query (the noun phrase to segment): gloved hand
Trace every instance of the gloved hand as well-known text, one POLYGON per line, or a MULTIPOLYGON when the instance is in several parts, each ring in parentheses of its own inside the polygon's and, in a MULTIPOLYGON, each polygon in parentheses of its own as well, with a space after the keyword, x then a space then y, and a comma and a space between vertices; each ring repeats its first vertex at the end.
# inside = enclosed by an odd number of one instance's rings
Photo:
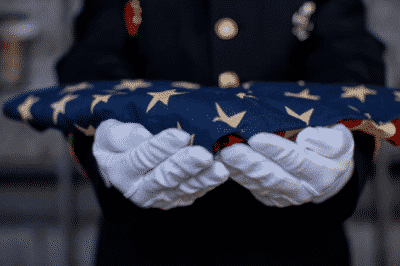
POLYGON ((190 141, 190 135, 182 130, 173 128, 167 129, 154 136, 142 125, 135 123, 123 123, 113 119, 110 119, 102 122, 96 130, 93 152, 107 187, 112 185, 133 202, 143 208, 159 208, 166 210, 176 207, 191 205, 198 198, 227 180, 229 172, 222 163, 214 161, 213 155, 204 148, 199 146, 192 146, 186 147, 190 141))
POLYGON ((267 205, 271 206, 286 207, 292 205, 299 205, 309 202, 320 203, 338 193, 352 175, 354 168, 354 141, 351 133, 342 123, 330 128, 318 127, 314 128, 308 127, 300 132, 295 143, 274 134, 260 133, 250 138, 248 142, 250 147, 241 143, 222 149, 216 159, 225 163, 230 171, 230 177, 243 186, 250 190, 257 199, 267 205))

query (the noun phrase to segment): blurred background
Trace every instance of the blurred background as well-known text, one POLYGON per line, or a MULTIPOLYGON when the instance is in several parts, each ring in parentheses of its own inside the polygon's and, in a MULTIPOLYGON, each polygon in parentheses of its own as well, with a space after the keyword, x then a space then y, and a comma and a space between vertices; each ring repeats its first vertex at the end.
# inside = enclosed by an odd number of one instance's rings
MULTIPOLYGON (((93 265, 98 232, 98 221, 100 210, 89 181, 81 175, 68 151, 66 140, 61 132, 51 129, 43 133, 39 133, 25 125, 5 118, 0 111, 0 265, 93 265)), ((0 0, 0 108, 8 97, 25 91, 49 87, 57 82, 55 64, 71 47, 74 38, 73 27, 74 20, 85 4, 84 0, 0 0)), ((350 242, 353 265, 400 265, 400 166, 400 149, 383 140, 375 155, 376 172, 371 174, 355 212, 346 222, 345 226, 350 242)), ((385 59, 387 68, 386 85, 393 88, 400 88, 400 2, 396 0, 364 0, 368 13, 368 29, 387 45, 385 59)))

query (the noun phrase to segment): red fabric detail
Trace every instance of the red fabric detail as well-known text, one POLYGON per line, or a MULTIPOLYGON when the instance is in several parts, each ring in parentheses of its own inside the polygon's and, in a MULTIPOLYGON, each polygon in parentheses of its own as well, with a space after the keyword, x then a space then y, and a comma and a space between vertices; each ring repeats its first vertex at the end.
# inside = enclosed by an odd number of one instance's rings
MULTIPOLYGON (((228 142, 224 142, 220 141, 214 144, 213 149, 214 153, 216 153, 222 149, 223 147, 227 147, 233 145, 237 143, 245 143, 244 139, 240 138, 236 136, 228 136, 228 142)), ((229 176, 228 180, 232 180, 231 176, 230 178, 229 176)))
MULTIPOLYGON (((244 143, 244 140, 238 137, 234 136, 228 136, 229 140, 228 143, 222 143, 221 141, 217 143, 214 144, 213 149, 214 153, 216 153, 222 149, 222 148, 230 146, 237 143, 244 143)), ((282 137, 286 134, 286 131, 280 131, 273 133, 276 134, 282 137)))
POLYGON ((284 136, 286 133, 286 131, 280 131, 273 133, 282 137, 284 137, 284 136))
MULTIPOLYGON (((387 141, 393 145, 398 146, 400 146, 400 133, 398 129, 400 129, 400 118, 398 118, 393 121, 392 122, 396 128, 396 132, 395 135, 388 139, 386 139, 387 141)), ((344 119, 346 120, 341 120, 340 123, 341 123, 351 130, 352 128, 357 126, 361 124, 362 122, 362 120, 356 120, 344 119)))
POLYGON ((129 1, 129 2, 125 4, 124 10, 125 24, 128 31, 129 35, 134 36, 136 36, 138 32, 138 29, 140 24, 137 24, 133 23, 132 19, 135 15, 140 16, 142 12, 141 13, 141 9, 139 14, 135 14, 135 10, 134 9, 131 5, 131 1, 129 1))
POLYGON ((396 128, 396 132, 395 135, 388 139, 386 140, 393 145, 398 146, 400 146, 400 131, 399 133, 400 125, 400 118, 398 118, 392 122, 396 128))
POLYGON ((296 142, 297 135, 301 132, 298 132, 296 133, 289 138, 287 139, 294 142, 296 142))
POLYGON ((228 136, 229 141, 224 143, 220 141, 214 144, 213 149, 214 153, 216 153, 222 149, 222 148, 230 146, 237 143, 243 143, 245 142, 244 139, 240 138, 236 136, 228 136))
POLYGON ((341 123, 346 126, 346 127, 350 129, 354 127, 359 126, 362 122, 362 120, 358 120, 354 119, 355 120, 347 119, 343 119, 345 120, 341 120, 340 123, 341 123))

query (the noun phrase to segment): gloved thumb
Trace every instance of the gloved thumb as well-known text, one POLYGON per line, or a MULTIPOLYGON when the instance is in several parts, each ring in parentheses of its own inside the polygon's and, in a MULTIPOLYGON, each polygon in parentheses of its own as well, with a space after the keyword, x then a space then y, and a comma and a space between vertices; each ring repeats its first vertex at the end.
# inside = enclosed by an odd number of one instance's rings
POLYGON ((308 127, 301 131, 298 135, 296 141, 298 145, 304 148, 307 148, 325 157, 333 159, 338 157, 348 150, 346 145, 349 145, 352 135, 350 131, 342 124, 338 124, 331 128, 323 127, 308 127))
POLYGON ((111 186, 111 180, 118 180, 120 187, 124 187, 123 181, 127 181, 125 177, 138 177, 153 169, 158 165, 169 157, 188 145, 190 141, 190 135, 182 130, 174 128, 167 129, 154 136, 142 125, 135 123, 124 123, 111 119, 100 124, 96 132, 93 148, 93 153, 99 166, 102 175, 107 187, 111 186))
POLYGON ((120 153, 130 149, 135 148, 141 143, 146 140, 150 139, 153 135, 146 128, 140 124, 136 123, 126 123, 113 119, 109 119, 101 123, 96 130, 95 139, 98 144, 102 147, 111 152, 120 153))
POLYGON ((138 174, 143 174, 153 169, 168 158, 176 153, 188 145, 190 141, 191 136, 186 132, 180 129, 174 128, 169 128, 159 133, 150 139, 143 142, 138 145, 136 149, 129 151, 127 155, 131 158, 129 160, 132 164, 132 166, 138 174))

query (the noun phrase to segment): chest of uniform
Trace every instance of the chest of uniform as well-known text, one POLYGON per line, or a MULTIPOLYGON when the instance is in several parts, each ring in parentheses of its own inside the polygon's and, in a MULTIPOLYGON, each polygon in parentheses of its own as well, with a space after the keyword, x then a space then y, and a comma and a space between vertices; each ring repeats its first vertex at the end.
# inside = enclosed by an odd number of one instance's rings
POLYGON ((216 1, 173 0, 169 1, 152 0, 152 1, 139 1, 142 12, 142 22, 139 28, 139 38, 146 44, 146 48, 152 50, 161 50, 178 49, 190 43, 194 50, 199 39, 207 40, 214 49, 226 49, 225 45, 237 51, 246 49, 262 49, 277 52, 287 49, 294 45, 300 39, 301 31, 311 30, 312 25, 307 25, 301 29, 300 24, 308 24, 309 16, 316 10, 311 10, 305 13, 303 8, 309 3, 314 3, 300 0, 287 1, 277 0, 267 1, 263 0, 255 1, 224 0, 216 1))
POLYGON ((134 21, 140 22, 135 40, 135 48, 131 51, 134 56, 133 64, 138 77, 145 79, 183 80, 201 84, 207 86, 234 87, 241 83, 253 80, 291 80, 293 52, 306 37, 310 19, 316 8, 315 3, 298 0, 288 1, 243 1, 229 0, 210 1, 182 0, 160 1, 156 0, 148 1, 131 0, 140 18, 136 17, 134 21))

